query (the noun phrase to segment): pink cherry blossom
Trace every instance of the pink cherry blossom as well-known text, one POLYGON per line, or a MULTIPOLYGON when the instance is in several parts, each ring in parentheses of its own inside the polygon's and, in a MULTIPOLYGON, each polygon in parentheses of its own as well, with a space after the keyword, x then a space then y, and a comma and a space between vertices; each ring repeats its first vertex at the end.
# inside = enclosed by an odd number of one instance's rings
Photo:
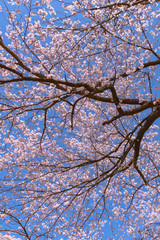
POLYGON ((72 240, 119 239, 140 239, 153 240, 158 239, 160 219, 159 196, 160 187, 159 182, 160 175, 159 171, 160 149, 159 130, 160 108, 159 83, 160 79, 158 69, 160 64, 159 43, 159 13, 160 0, 132 0, 89 0, 63 1, 43 0, 39 1, 31 0, 1 0, 0 16, 3 26, 0 30, 0 133, 1 140, 0 149, 0 168, 1 172, 0 183, 0 238, 6 240, 17 240, 22 239, 35 240, 68 239, 72 240))

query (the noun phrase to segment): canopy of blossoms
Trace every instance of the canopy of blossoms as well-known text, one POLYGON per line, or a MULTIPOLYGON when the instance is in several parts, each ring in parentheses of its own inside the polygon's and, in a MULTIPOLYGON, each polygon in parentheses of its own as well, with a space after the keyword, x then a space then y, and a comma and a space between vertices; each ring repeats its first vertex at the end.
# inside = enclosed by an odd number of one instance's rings
POLYGON ((160 79, 158 70, 160 63, 160 14, 159 10, 160 0, 77 0, 73 1, 47 0, 0 0, 0 19, 2 25, 0 31, 0 167, 1 174, 0 181, 0 231, 4 240, 24 239, 33 240, 75 239, 86 240, 102 239, 104 234, 105 239, 138 239, 153 240, 158 239, 160 220, 159 194, 160 160, 159 120, 160 116, 160 79))

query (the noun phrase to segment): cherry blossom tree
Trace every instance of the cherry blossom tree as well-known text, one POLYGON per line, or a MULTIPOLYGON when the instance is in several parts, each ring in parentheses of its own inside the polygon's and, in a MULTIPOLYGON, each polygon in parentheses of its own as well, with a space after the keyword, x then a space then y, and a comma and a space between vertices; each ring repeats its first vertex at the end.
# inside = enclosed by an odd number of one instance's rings
POLYGON ((67 239, 102 239, 104 233, 105 239, 157 239, 160 231, 159 180, 160 141, 158 136, 159 130, 158 123, 160 116, 160 96, 159 92, 160 80, 158 69, 160 64, 159 45, 159 17, 159 0, 77 0, 73 1, 33 0, 0 0, 1 20, 6 26, 0 31, 0 125, 1 135, 0 157, 1 183, 0 212, 0 231, 4 239, 26 239, 30 240, 67 239), (111 233, 106 233, 106 227, 110 225, 111 233))

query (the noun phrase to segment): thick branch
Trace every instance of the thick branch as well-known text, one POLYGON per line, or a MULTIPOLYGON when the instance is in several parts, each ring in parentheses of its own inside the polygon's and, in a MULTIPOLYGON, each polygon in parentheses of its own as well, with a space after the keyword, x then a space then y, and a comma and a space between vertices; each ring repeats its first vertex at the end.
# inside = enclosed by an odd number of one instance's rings
POLYGON ((123 116, 123 111, 120 104, 119 99, 117 95, 116 91, 114 87, 111 87, 110 89, 112 94, 113 100, 120 115, 121 113, 123 116))
POLYGON ((142 125, 137 134, 137 136, 135 140, 135 151, 133 159, 134 164, 138 163, 137 162, 138 156, 139 156, 140 144, 143 137, 146 132, 154 122, 154 121, 160 117, 160 110, 158 109, 157 109, 149 115, 146 120, 144 124, 142 125))
MULTIPOLYGON (((126 7, 128 9, 129 7, 136 6, 139 4, 140 5, 147 5, 152 3, 148 0, 137 0, 136 2, 132 3, 133 2, 129 0, 129 1, 122 2, 118 3, 114 3, 112 4, 108 3, 106 6, 96 7, 90 8, 86 10, 92 10, 90 11, 96 10, 103 9, 107 8, 105 9, 111 9, 111 10, 115 8, 116 7, 126 7)), ((160 2, 160 0, 154 0, 154 2, 160 2)))
POLYGON ((148 183, 143 174, 140 170, 137 165, 137 161, 139 156, 140 148, 141 141, 144 135, 150 127, 154 122, 154 121, 160 117, 160 110, 158 107, 156 110, 149 115, 145 122, 141 127, 137 134, 137 136, 135 140, 134 153, 133 159, 132 161, 134 165, 134 167, 142 178, 146 185, 147 183, 148 185, 148 183))
POLYGON ((4 65, 0 63, 0 68, 7 70, 10 72, 11 72, 21 77, 23 77, 23 74, 12 68, 4 65))
POLYGON ((104 121, 102 125, 110 124, 111 123, 116 120, 121 118, 122 117, 126 116, 130 116, 141 112, 149 108, 152 108, 154 106, 153 101, 148 101, 150 102, 145 103, 142 105, 136 108, 131 110, 123 111, 123 113, 115 116, 111 119, 109 120, 104 121))

